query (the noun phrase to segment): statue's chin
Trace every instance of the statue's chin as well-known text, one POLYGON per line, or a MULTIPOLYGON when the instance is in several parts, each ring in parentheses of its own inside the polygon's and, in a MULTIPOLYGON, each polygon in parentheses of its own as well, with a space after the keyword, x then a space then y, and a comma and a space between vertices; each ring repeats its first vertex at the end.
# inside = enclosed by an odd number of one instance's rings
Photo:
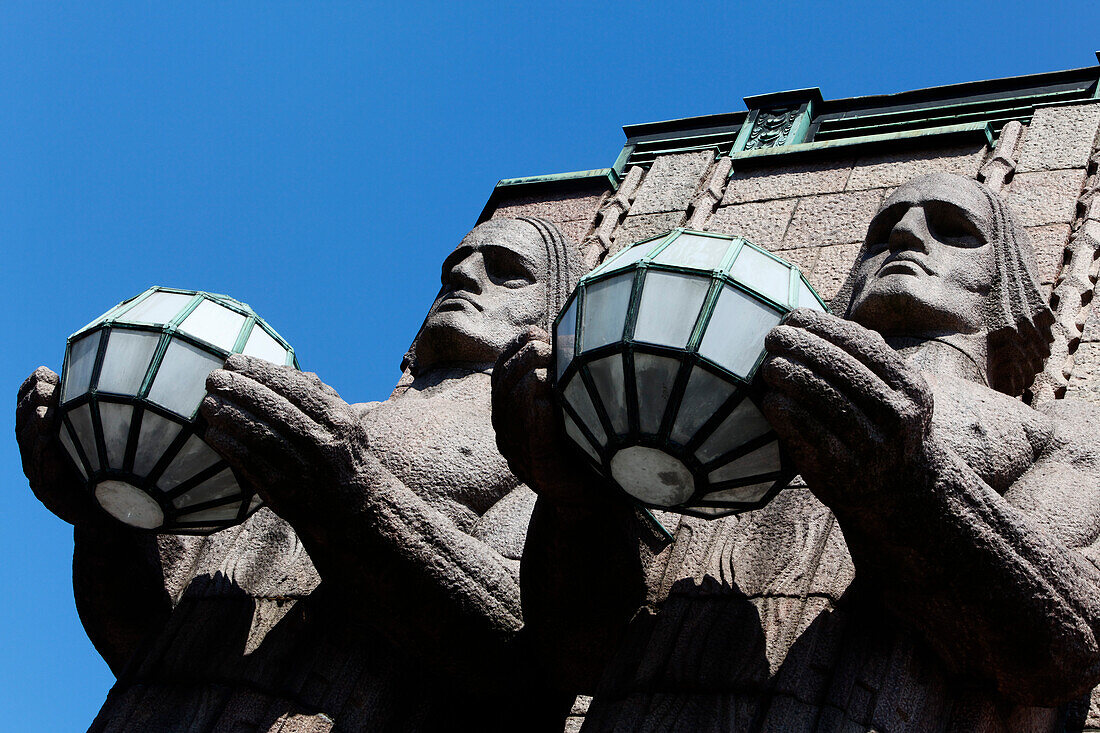
POLYGON ((424 326, 417 338, 414 351, 418 370, 422 371, 438 366, 470 365, 480 368, 493 365, 503 349, 503 344, 472 328, 463 313, 435 313, 424 326))
POLYGON ((971 304, 969 298, 964 298, 957 302, 951 299, 935 298, 942 293, 927 292, 919 279, 909 276, 894 276, 876 280, 867 287, 854 295, 848 317, 863 326, 886 335, 907 335, 961 333, 968 333, 973 330, 971 321, 980 316, 980 305, 971 304))

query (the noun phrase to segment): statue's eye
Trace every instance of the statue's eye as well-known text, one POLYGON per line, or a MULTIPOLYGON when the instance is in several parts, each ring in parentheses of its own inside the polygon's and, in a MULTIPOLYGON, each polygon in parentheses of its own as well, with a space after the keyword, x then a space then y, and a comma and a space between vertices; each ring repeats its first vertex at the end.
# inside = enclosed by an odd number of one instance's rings
POLYGON ((869 226, 866 240, 866 252, 868 256, 875 254, 887 248, 891 231, 900 219, 900 212, 887 209, 874 218, 869 226))
POLYGON ((980 230, 967 214, 953 206, 943 206, 927 207, 929 211, 929 227, 933 235, 938 239, 954 246, 971 247, 980 246, 985 240, 980 230))
POLYGON ((486 271, 490 279, 496 284, 513 288, 523 287, 535 282, 534 275, 519 256, 515 253, 502 248, 491 247, 483 249, 486 271))

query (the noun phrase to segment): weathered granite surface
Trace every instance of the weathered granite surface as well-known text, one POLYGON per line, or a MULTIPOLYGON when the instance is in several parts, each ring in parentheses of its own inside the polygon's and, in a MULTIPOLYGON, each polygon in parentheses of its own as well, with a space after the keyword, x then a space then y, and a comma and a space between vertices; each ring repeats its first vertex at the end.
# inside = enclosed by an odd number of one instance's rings
MULTIPOLYGON (((712 522, 683 518, 666 546, 631 535, 626 506, 586 506, 585 496, 611 496, 595 479, 568 469, 564 446, 544 433, 534 445, 521 437, 532 422, 551 421, 540 367, 550 355, 541 335, 529 332, 506 353, 494 374, 494 415, 501 447, 518 474, 539 493, 524 561, 539 569, 545 596, 569 594, 578 575, 642 567, 644 598, 596 687, 584 729, 677 730, 719 729, 1050 730, 1067 722, 1071 704, 1100 681, 1100 572, 1094 563, 1100 515, 1100 446, 1087 428, 1100 414, 1082 402, 1059 401, 1034 409, 1016 399, 1041 365, 1055 317, 1045 303, 1025 235, 999 197, 969 178, 937 173, 898 187, 874 216, 852 273, 833 304, 852 321, 799 309, 767 338, 765 409, 804 477, 762 510, 712 522), (606 523, 595 536, 586 535, 586 519, 602 512, 606 523), (583 551, 597 541, 601 552, 583 551)), ((569 625, 542 618, 562 611, 560 606, 528 606, 527 620, 568 632, 569 625)), ((584 619, 589 627, 614 628, 606 617, 584 619)))

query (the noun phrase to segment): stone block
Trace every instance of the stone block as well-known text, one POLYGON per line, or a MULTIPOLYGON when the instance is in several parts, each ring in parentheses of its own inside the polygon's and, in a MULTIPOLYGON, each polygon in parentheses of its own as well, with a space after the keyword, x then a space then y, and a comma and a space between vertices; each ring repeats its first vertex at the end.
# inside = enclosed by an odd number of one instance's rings
POLYGON ((654 162, 639 188, 631 207, 630 214, 635 215, 675 211, 685 211, 700 185, 702 180, 714 158, 713 151, 697 151, 686 153, 659 156, 654 162))
POLYGON ((1100 342, 1100 295, 1094 291, 1093 298, 1090 304, 1090 308, 1083 329, 1081 340, 1084 342, 1100 342))
POLYGON ((622 247, 628 246, 638 241, 667 231, 680 225, 684 212, 680 211, 662 213, 628 216, 618 227, 613 238, 613 242, 615 251, 622 247))
POLYGON ((735 169, 727 184, 722 205, 823 194, 844 191, 852 165, 851 161, 837 162, 829 161, 794 166, 774 167, 739 172, 735 169))
POLYGON ((786 232, 782 245, 783 249, 807 246, 822 246, 860 241, 865 237, 867 227, 882 201, 885 193, 881 190, 866 190, 816 196, 800 199, 786 232))
POLYGON ((796 266, 805 274, 808 279, 816 264, 822 248, 814 247, 807 247, 785 250, 778 254, 780 256, 796 266))
POLYGON ((896 186, 915 177, 934 172, 946 172, 973 177, 977 174, 985 156, 985 147, 972 144, 945 150, 913 151, 872 156, 857 160, 848 179, 846 189, 852 191, 896 186))
POLYGON ((1014 176, 1005 199, 1017 222, 1026 227, 1058 223, 1071 223, 1075 218, 1077 200, 1081 193, 1085 177, 1085 170, 1066 170, 1019 173, 1014 176))
POLYGON ((562 231, 571 242, 580 243, 588 232, 591 223, 590 220, 579 220, 577 221, 565 221, 558 224, 562 231))
POLYGON ((1017 173, 1086 167, 1100 128, 1100 103, 1093 102, 1077 105, 1043 108, 1037 109, 1026 132, 1017 167, 1017 173))
POLYGON ((1082 342, 1074 356, 1074 365, 1066 392, 1066 398, 1077 399, 1100 404, 1100 343, 1094 342, 1082 342))
POLYGON ((1030 239, 1036 257, 1037 273, 1040 283, 1050 284, 1054 282, 1061 268, 1064 257, 1065 246, 1069 236, 1070 230, 1070 224, 1054 224, 1027 228, 1027 232, 1030 239))
POLYGON ((755 244, 773 250, 781 248, 784 235, 790 221, 798 199, 787 199, 733 205, 720 207, 709 220, 706 225, 707 230, 744 237, 755 244))
POLYGON ((863 242, 853 242, 819 248, 819 255, 813 270, 809 273, 808 278, 815 289, 826 301, 830 301, 834 298, 850 272, 863 242))
POLYGON ((536 196, 526 196, 504 199, 497 204, 491 218, 512 218, 522 216, 540 217, 556 223, 568 221, 587 220, 593 219, 607 188, 602 187, 575 192, 536 196))

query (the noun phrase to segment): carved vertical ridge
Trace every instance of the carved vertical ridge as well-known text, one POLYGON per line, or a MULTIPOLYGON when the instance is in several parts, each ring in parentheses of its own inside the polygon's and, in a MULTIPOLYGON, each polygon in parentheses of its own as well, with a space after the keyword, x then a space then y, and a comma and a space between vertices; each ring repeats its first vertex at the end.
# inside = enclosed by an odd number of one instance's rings
POLYGON ((1063 264, 1052 291, 1051 306, 1056 318, 1050 356, 1043 371, 1036 378, 1031 390, 1033 404, 1063 397, 1075 362, 1075 356, 1091 304, 1091 299, 1100 268, 1100 184, 1100 152, 1095 152, 1090 160, 1084 189, 1078 200, 1077 213, 1065 250, 1063 264))
POLYGON ((615 194, 605 200, 596 214, 594 231, 586 238, 584 245, 586 263, 590 268, 596 266, 612 253, 614 233, 628 212, 645 174, 644 169, 639 166, 634 166, 629 169, 615 194))
POLYGON ((999 136, 991 157, 982 167, 977 177, 995 192, 999 193, 1017 167, 1024 127, 1019 121, 1011 121, 1006 123, 999 136))
POLYGON ((732 165, 732 159, 728 157, 720 157, 714 164, 705 186, 698 192, 689 205, 687 212, 685 227, 702 230, 722 199, 732 165))

